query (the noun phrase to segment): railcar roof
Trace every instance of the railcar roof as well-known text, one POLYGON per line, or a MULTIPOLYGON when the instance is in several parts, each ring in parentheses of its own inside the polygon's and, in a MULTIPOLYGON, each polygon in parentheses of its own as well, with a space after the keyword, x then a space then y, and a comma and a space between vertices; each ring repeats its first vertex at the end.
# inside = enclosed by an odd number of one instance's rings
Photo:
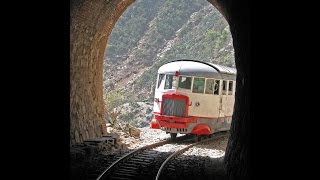
POLYGON ((158 73, 173 74, 177 71, 182 75, 190 76, 211 77, 216 77, 220 74, 224 75, 228 75, 235 76, 236 74, 236 70, 237 69, 224 66, 206 62, 194 60, 176 60, 168 62, 159 68, 158 73))

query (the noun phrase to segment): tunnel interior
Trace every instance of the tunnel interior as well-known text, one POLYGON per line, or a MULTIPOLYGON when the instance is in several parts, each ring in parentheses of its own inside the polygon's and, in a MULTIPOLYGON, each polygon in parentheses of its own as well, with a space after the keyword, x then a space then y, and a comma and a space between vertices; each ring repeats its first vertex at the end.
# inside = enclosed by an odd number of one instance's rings
MULTIPOLYGON (((104 119, 103 88, 102 84, 103 78, 103 58, 106 45, 109 36, 114 26, 118 19, 130 4, 134 2, 133 0, 101 0, 93 1, 81 0, 79 1, 71 1, 70 48, 70 140, 70 144, 78 143, 88 139, 102 136, 106 130, 104 119)), ((249 113, 250 93, 249 89, 250 83, 249 77, 250 59, 250 28, 248 7, 246 3, 233 0, 225 1, 209 0, 208 2, 215 6, 228 21, 233 39, 233 43, 235 51, 235 60, 237 71, 237 77, 236 96, 234 112, 226 154, 224 161, 227 175, 230 179, 245 179, 249 177, 250 171, 249 165, 250 141, 249 137, 250 131, 250 117, 249 113)))

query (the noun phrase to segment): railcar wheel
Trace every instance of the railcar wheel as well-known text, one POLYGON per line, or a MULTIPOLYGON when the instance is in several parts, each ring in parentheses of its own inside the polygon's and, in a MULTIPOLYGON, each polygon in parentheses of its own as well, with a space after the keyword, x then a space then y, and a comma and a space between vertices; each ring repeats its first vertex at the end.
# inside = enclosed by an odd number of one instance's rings
POLYGON ((171 138, 172 140, 176 138, 177 134, 178 133, 170 133, 171 138))

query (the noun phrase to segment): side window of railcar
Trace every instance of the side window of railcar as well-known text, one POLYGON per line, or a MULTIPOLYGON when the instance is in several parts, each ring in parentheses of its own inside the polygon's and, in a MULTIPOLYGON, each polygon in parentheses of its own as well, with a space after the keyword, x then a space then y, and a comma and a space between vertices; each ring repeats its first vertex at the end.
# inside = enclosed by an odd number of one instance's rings
POLYGON ((164 74, 159 74, 158 83, 157 88, 159 88, 163 80, 164 76, 164 74))
POLYGON ((220 84, 220 80, 215 80, 214 89, 214 95, 219 95, 220 84))
POLYGON ((214 79, 206 79, 206 85, 205 94, 213 94, 214 86, 214 79))
POLYGON ((228 90, 228 95, 232 95, 233 93, 233 81, 229 81, 228 90))
POLYGON ((167 73, 166 77, 164 90, 165 89, 175 89, 176 81, 176 76, 172 75, 168 75, 167 73))
POLYGON ((192 92, 195 93, 204 93, 204 90, 205 78, 194 78, 193 87, 193 88, 192 92))
POLYGON ((227 81, 224 80, 222 86, 222 95, 226 95, 226 91, 227 87, 226 88, 227 84, 227 81))
POLYGON ((189 77, 180 76, 179 78, 179 82, 178 87, 180 88, 187 89, 191 89, 191 85, 192 79, 193 78, 189 77))

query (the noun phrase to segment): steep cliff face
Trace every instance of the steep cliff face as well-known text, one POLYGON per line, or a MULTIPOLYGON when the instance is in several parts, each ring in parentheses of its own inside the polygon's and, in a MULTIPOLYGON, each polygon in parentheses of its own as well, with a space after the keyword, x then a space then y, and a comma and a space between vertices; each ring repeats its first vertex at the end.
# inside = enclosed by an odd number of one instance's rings
POLYGON ((105 90, 120 90, 124 95, 127 102, 143 101, 152 102, 154 94, 154 87, 157 69, 165 62, 175 59, 196 59, 234 67, 234 52, 232 43, 232 39, 228 24, 221 14, 210 4, 204 0, 178 0, 174 1, 160 0, 138 0, 131 5, 119 19, 111 34, 106 48, 106 52, 104 68, 104 84, 105 90))

